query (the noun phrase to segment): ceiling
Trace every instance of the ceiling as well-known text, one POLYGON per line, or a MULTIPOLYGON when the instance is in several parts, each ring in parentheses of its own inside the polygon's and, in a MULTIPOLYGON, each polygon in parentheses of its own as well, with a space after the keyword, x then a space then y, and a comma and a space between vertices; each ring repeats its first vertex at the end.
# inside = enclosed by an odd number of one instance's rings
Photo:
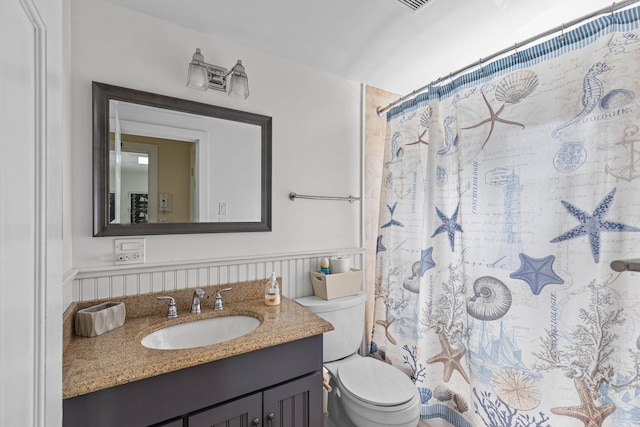
MULTIPOLYGON (((397 0, 107 0, 176 24, 238 42, 305 65, 398 94, 404 95, 437 79, 523 40, 599 9, 610 6, 612 2, 601 0, 430 0, 422 8, 415 12, 397 0)), ((252 72, 250 65, 245 63, 248 73, 252 72)))

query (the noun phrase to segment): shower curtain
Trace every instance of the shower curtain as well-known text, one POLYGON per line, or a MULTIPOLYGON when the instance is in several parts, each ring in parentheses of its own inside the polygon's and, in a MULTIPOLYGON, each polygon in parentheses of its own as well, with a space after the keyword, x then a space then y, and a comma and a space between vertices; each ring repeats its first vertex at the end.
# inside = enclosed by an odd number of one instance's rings
POLYGON ((632 8, 602 17, 492 63, 480 64, 476 70, 435 87, 389 112, 376 257, 375 319, 370 353, 408 373, 420 391, 422 418, 444 418, 456 426, 529 427, 640 426, 640 273, 612 271, 610 262, 640 256, 640 8, 632 8))

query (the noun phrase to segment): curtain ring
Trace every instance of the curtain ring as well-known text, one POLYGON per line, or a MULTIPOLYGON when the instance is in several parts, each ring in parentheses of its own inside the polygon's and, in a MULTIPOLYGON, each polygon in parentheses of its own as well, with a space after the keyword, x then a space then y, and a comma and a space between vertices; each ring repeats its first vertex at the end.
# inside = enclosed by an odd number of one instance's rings
POLYGON ((561 33, 559 37, 558 38, 561 43, 563 43, 565 38, 564 31, 564 23, 562 23, 561 28, 561 33))
POLYGON ((479 58, 478 64, 479 68, 479 71, 482 76, 483 74, 483 69, 482 58, 479 58))
POLYGON ((514 55, 513 55, 515 59, 518 59, 519 55, 517 48, 518 50, 518 43, 516 42, 514 46, 514 55))

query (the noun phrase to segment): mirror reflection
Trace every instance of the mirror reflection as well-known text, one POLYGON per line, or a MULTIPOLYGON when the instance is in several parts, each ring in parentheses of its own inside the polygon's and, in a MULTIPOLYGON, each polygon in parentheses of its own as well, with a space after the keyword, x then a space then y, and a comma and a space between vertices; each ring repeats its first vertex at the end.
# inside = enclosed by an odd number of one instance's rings
POLYGON ((94 235, 153 234, 246 231, 270 231, 271 118, 263 116, 101 84, 94 82, 94 147, 97 151, 94 156, 94 235), (106 123, 99 123, 103 116, 106 123))

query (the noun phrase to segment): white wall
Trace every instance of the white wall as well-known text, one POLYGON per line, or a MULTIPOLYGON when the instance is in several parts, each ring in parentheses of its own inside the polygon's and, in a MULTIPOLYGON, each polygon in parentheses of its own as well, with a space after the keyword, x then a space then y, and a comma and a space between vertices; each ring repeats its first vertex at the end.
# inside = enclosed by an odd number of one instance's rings
POLYGON ((72 146, 73 268, 83 270, 113 266, 113 238, 92 237, 91 80, 273 116, 273 232, 155 236, 146 236, 147 264, 274 254, 332 250, 338 248, 356 248, 360 246, 360 203, 290 200, 287 195, 292 191, 305 194, 360 195, 361 182, 360 159, 360 84, 307 68, 227 40, 219 39, 167 23, 100 0, 71 0, 72 146), (201 48, 207 62, 229 67, 241 58, 248 72, 251 95, 245 100, 230 98, 217 91, 199 92, 185 87, 187 66, 196 47, 201 48))

